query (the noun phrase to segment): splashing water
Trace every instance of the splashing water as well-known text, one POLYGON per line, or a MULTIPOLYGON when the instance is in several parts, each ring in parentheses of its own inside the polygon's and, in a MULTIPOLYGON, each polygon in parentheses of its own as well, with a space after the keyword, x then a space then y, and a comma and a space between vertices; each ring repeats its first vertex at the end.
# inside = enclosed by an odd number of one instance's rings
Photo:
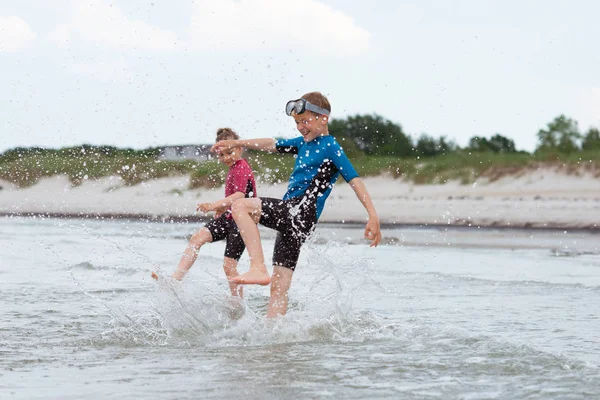
MULTIPOLYGON (((599 392, 596 331, 600 330, 594 306, 600 301, 599 253, 593 248, 574 248, 568 257, 555 257, 556 244, 544 236, 539 249, 488 249, 479 247, 379 246, 375 252, 360 243, 361 230, 319 228, 304 248, 291 286, 289 314, 271 321, 265 318, 269 287, 246 286, 244 299, 231 298, 221 265, 224 246, 217 243, 203 248, 191 271, 182 282, 168 278, 188 241, 183 233, 191 228, 175 224, 39 221, 13 219, 0 224, 2 294, 0 304, 1 389, 13 397, 32 398, 42 393, 51 399, 72 396, 185 397, 191 391, 195 396, 267 398, 287 397, 392 398, 508 398, 590 397, 599 392), (162 272, 157 282, 148 275, 158 266, 162 272)), ((273 235, 265 231, 263 237, 267 259, 273 245, 273 235)), ((395 237, 411 237, 410 231, 390 232, 395 237)), ((240 271, 248 267, 247 255, 240 260, 240 271)), ((444 243, 452 240, 452 232, 444 232, 444 243)), ((477 239, 486 233, 478 230, 477 239)))

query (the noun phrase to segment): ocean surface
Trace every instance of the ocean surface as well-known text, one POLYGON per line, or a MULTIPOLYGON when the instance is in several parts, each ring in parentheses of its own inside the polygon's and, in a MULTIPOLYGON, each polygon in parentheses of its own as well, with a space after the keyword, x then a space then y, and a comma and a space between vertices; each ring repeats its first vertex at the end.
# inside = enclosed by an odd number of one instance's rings
MULTIPOLYGON (((132 399, 239 398, 248 399, 293 398, 508 399, 600 399, 600 234, 585 232, 466 229, 384 229, 386 244, 370 249, 361 238, 362 228, 322 224, 304 250, 292 284, 289 314, 273 321, 264 319, 269 287, 246 286, 244 302, 230 298, 222 266, 223 243, 205 245, 189 275, 180 283, 169 279, 196 225, 189 224, 25 218, 0 218, 0 398, 17 399, 132 399), (158 283, 149 276, 153 269, 161 274, 158 283)), ((270 259, 274 235, 266 229, 263 233, 266 256, 270 259)), ((240 272, 248 268, 246 253, 240 263, 240 272)))

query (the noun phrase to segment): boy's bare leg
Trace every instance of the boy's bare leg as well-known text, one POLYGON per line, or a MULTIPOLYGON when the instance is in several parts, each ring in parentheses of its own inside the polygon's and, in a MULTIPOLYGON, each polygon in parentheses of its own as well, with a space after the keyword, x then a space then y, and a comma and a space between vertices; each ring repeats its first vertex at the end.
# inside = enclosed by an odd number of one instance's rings
POLYGON ((280 315, 285 315, 288 307, 288 292, 291 285, 292 277, 294 271, 289 268, 278 266, 274 266, 272 277, 270 292, 270 299, 268 307, 267 316, 269 319, 280 315))
POLYGON ((176 271, 173 273, 172 277, 178 280, 181 280, 191 267, 197 258, 198 252, 202 245, 206 243, 212 242, 212 236, 209 230, 205 228, 199 229, 199 231, 192 235, 191 239, 181 258, 176 271))
MULTIPOLYGON (((223 265, 224 271, 228 279, 232 278, 239 275, 237 271, 237 264, 238 264, 237 260, 228 257, 224 257, 224 263, 223 265)), ((229 281, 229 285, 232 296, 236 296, 243 297, 243 286, 229 281)))
POLYGON ((234 202, 231 209, 233 217, 239 230, 248 251, 250 259, 250 269, 247 273, 231 278, 230 281, 237 284, 251 284, 268 285, 270 282, 270 277, 265 265, 259 230, 257 225, 260 219, 262 209, 261 200, 258 198, 244 198, 234 202))

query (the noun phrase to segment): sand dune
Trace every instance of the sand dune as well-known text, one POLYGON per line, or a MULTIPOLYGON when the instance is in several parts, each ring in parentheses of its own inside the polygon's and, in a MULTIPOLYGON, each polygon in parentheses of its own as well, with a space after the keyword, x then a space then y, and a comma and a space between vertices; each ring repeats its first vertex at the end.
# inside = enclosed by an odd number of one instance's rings
MULTIPOLYGON (((507 176, 493 182, 482 179, 470 185, 462 185, 456 182, 439 185, 419 185, 385 176, 364 178, 383 223, 397 224, 458 225, 530 227, 555 227, 600 229, 600 180, 589 174, 570 175, 552 170, 535 170, 516 177, 507 176)), ((223 188, 187 190, 189 177, 184 176, 159 179, 128 187, 117 176, 94 181, 85 181, 79 187, 73 187, 64 175, 44 179, 34 186, 20 190, 8 182, 0 182, 0 213, 5 214, 40 214, 129 215, 154 218, 175 217, 198 217, 195 208, 197 203, 222 198, 223 188)), ((366 213, 348 185, 342 182, 337 184, 331 195, 321 218, 321 222, 361 222, 366 220, 366 213)), ((259 195, 267 197, 282 197, 287 185, 267 185, 259 182, 259 195)))

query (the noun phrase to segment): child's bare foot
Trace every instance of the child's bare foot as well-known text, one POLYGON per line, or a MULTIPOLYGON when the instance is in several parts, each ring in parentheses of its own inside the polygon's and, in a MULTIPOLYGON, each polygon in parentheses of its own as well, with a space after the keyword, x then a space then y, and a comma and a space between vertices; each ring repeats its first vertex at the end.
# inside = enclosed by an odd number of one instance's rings
POLYGON ((157 276, 156 272, 153 271, 151 274, 151 277, 156 280, 158 280, 158 274, 157 276))
POLYGON ((271 280, 268 272, 264 266, 259 267, 251 267, 247 273, 241 275, 235 276, 229 279, 230 282, 238 284, 256 284, 264 286, 269 285, 271 280))

